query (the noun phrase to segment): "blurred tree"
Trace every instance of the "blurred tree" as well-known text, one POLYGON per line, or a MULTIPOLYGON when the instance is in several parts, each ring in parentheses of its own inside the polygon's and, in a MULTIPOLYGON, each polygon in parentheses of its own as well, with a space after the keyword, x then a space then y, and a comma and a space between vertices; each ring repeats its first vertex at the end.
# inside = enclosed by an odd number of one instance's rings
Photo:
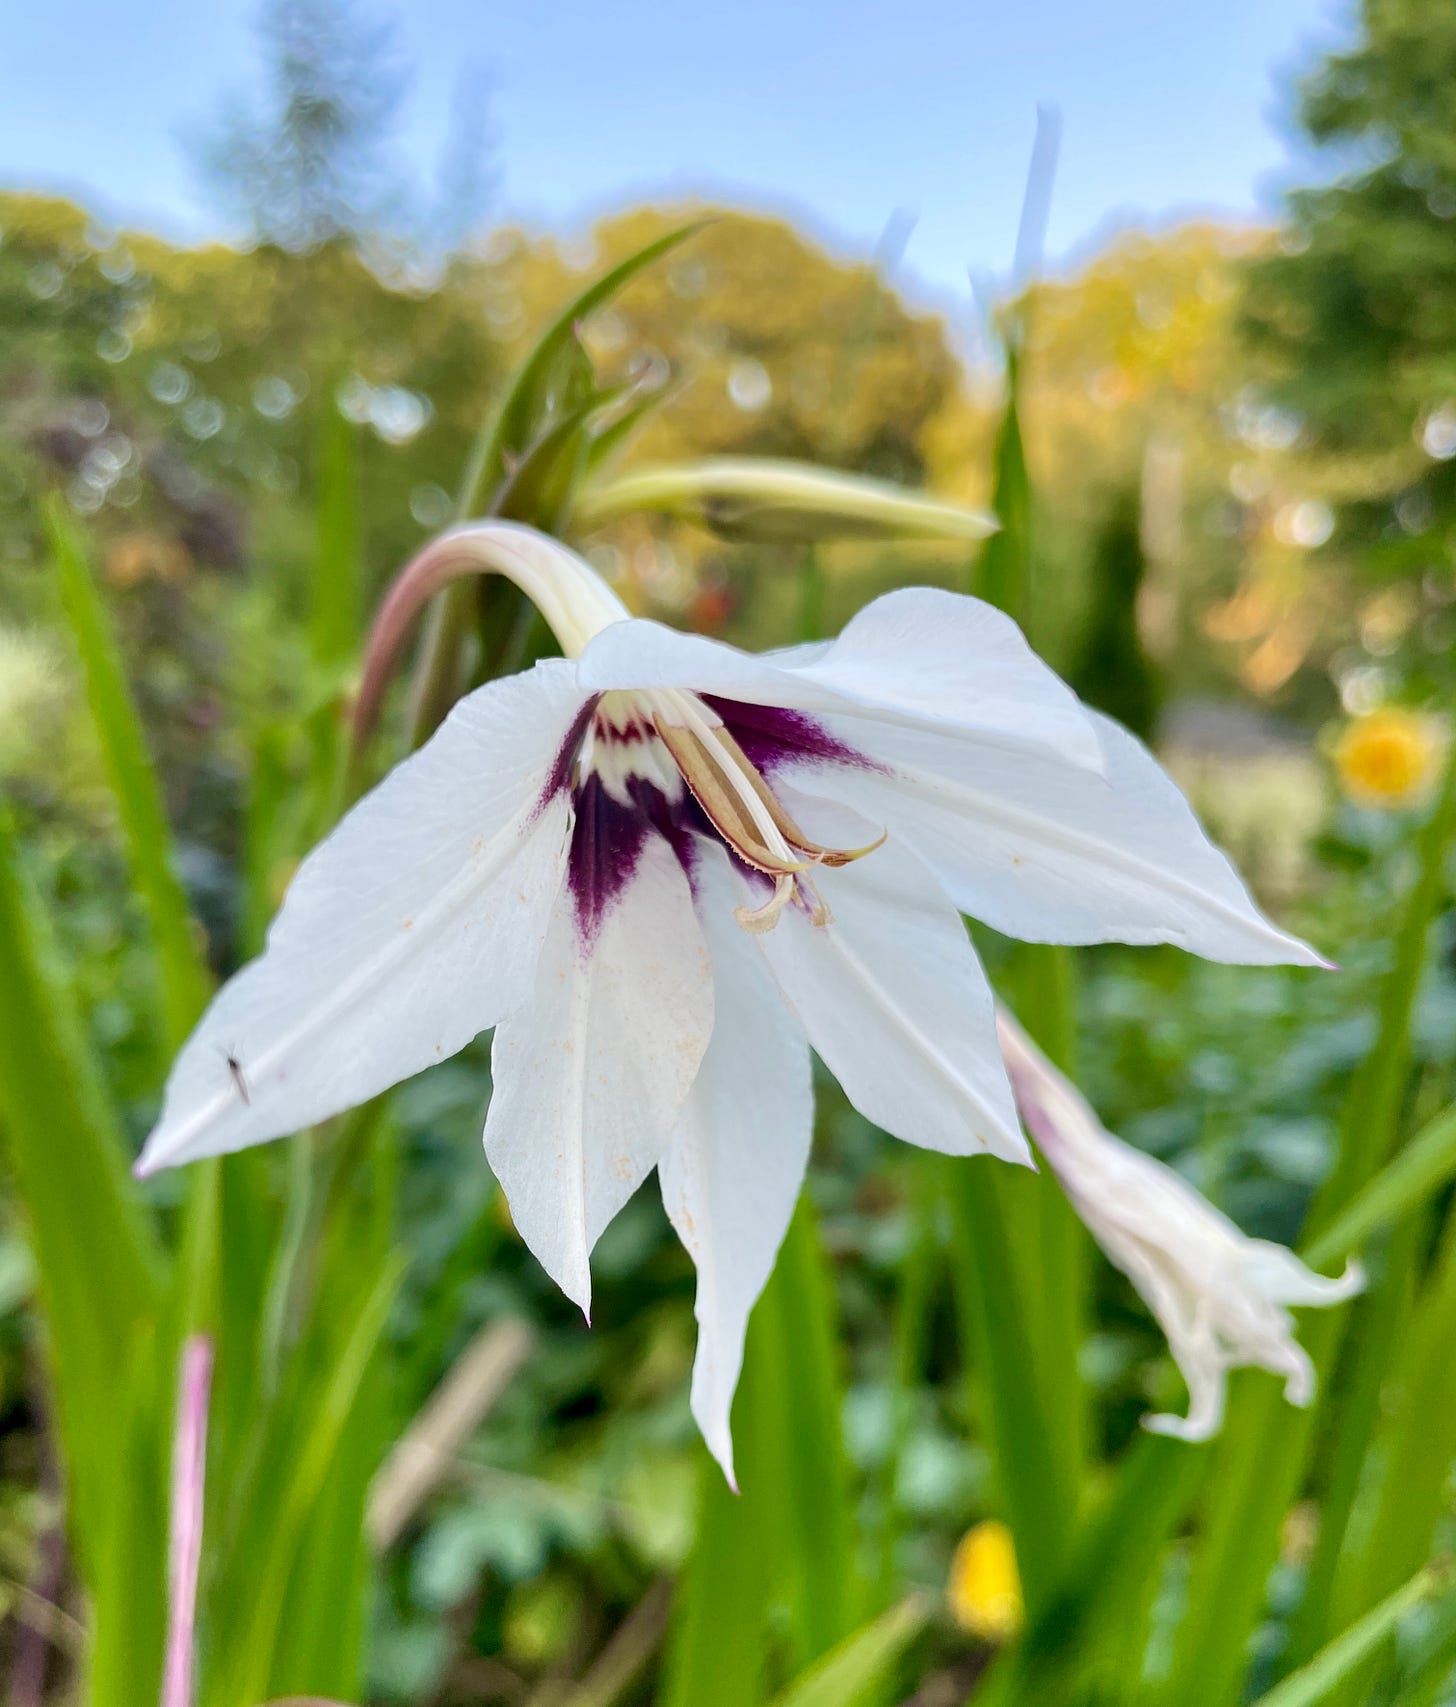
POLYGON ((698 217, 711 222, 663 266, 645 271, 588 330, 593 352, 605 370, 643 361, 655 363, 675 380, 670 400, 643 431, 633 453, 645 461, 713 452, 801 456, 913 483, 924 477, 920 430, 956 387, 960 374, 939 317, 912 313, 870 262, 841 262, 785 221, 734 211, 691 206, 637 209, 602 221, 584 246, 532 240, 518 230, 498 233, 492 244, 493 275, 484 281, 488 313, 514 340, 523 344, 536 322, 580 284, 582 272, 610 266, 664 231, 698 217))
MULTIPOLYGON (((633 209, 600 222, 585 242, 561 243, 510 229, 496 233, 478 263, 482 304, 490 321, 519 351, 552 307, 581 286, 583 273, 612 265, 661 233, 695 218, 709 221, 679 252, 635 279, 608 311, 592 317, 586 336, 599 372, 613 380, 635 371, 666 388, 666 399, 635 436, 626 455, 636 464, 721 453, 796 457, 920 485, 927 475, 920 434, 958 389, 962 376, 939 317, 913 313, 873 261, 842 261, 789 222, 739 211, 690 206, 633 209)), ((605 542, 640 601, 680 612, 745 642, 757 644, 799 621, 802 572, 824 575, 824 621, 834 629, 863 601, 906 573, 904 554, 872 546, 841 546, 821 551, 807 572, 798 547, 744 548, 713 539, 694 526, 631 520, 614 526, 605 542)), ((943 550, 924 548, 916 578, 953 580, 960 569, 943 550)))
POLYGON ((1328 58, 1303 84, 1298 107, 1299 122, 1332 164, 1348 168, 1336 181, 1296 191, 1288 200, 1289 228, 1276 249, 1257 258, 1249 268, 1246 325, 1257 346, 1280 359, 1279 392, 1333 445, 1403 449, 1456 388, 1456 9, 1422 0, 1362 0, 1362 39, 1352 50, 1328 58))
MULTIPOLYGON (((1337 455, 1302 431, 1301 417, 1260 389, 1270 367, 1239 335, 1242 268, 1274 246, 1273 233, 1198 223, 1160 234, 1127 232, 1073 273, 1036 285, 1023 372, 1023 425, 1039 510, 1047 609, 1038 610, 1038 643, 1066 670, 1076 667, 1082 624, 1098 598, 1096 553, 1106 519, 1109 493, 1138 490, 1144 503, 1146 579, 1141 605, 1141 639, 1163 673, 1185 693, 1226 692, 1235 685, 1289 709, 1329 710, 1331 695, 1328 667, 1349 650, 1352 567, 1327 550, 1338 507, 1369 492, 1380 460, 1368 453, 1337 455)), ((981 478, 995 393, 989 387, 953 396, 923 434, 933 484, 962 499, 985 499, 981 478)))
POLYGON ((303 251, 380 228, 392 190, 387 177, 387 143, 405 86, 390 29, 364 20, 351 0, 269 0, 259 26, 268 83, 262 100, 232 96, 201 156, 202 175, 231 209, 245 217, 255 237, 291 251, 303 251))
POLYGON ((405 85, 391 28, 365 20, 352 0, 269 0, 259 23, 268 85, 261 100, 234 95, 202 153, 201 166, 208 183, 261 240, 298 253, 383 228, 399 188, 391 179, 387 145, 405 85))
POLYGON ((393 134, 409 81, 391 25, 372 20, 354 0, 268 0, 258 23, 265 78, 261 92, 226 97, 216 126, 199 141, 198 166, 206 188, 259 241, 298 255, 334 244, 363 245, 381 262, 422 254, 438 264, 483 228, 495 188, 485 75, 479 67, 463 67, 432 197, 418 186, 393 153, 393 134))
POLYGON ((1381 657, 1398 653, 1402 669, 1440 674, 1456 634, 1451 618, 1456 558, 1456 8, 1420 0, 1362 0, 1360 39, 1351 49, 1328 58, 1302 85, 1297 113, 1304 130, 1342 176, 1290 196, 1287 231, 1277 248, 1255 260, 1247 271, 1244 327, 1265 371, 1266 394, 1298 418, 1313 449, 1360 469, 1335 538, 1383 581, 1398 575, 1417 592, 1395 649, 1383 627, 1381 657))

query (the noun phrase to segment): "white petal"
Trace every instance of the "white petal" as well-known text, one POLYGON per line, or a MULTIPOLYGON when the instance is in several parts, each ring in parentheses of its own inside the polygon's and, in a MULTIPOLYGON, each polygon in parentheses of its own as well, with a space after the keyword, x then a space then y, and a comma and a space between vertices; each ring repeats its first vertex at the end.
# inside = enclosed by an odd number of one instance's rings
POLYGON ((692 1379, 692 1414, 731 1484, 734 1480, 730 1411, 742 1361, 748 1315, 766 1283, 793 1212, 806 1168, 814 1120, 808 1045, 765 968, 752 938, 735 923, 731 911, 740 898, 723 853, 709 849, 698 868, 695 897, 714 966, 716 1008, 713 1035, 681 1122, 659 1166, 664 1206, 697 1269, 698 1344, 692 1379))
MULTIPOLYGON (((813 878, 833 918, 818 928, 799 909, 787 907, 775 927, 756 940, 812 1044, 858 1110, 894 1137, 957 1156, 990 1153, 1023 1165, 1030 1162, 996 1039, 993 997, 962 920, 932 875, 908 847, 893 840, 842 870, 816 870, 813 878)), ((845 835, 847 826, 805 814, 812 832, 845 835)), ((787 793, 784 801, 797 816, 801 804, 787 793)), ((855 826, 861 844, 874 838, 855 826)))
POLYGON ((1013 619, 984 601, 939 589, 912 587, 885 594, 857 613, 823 655, 800 666, 794 673, 873 712, 911 721, 953 727, 1017 746, 1045 747, 1069 761, 1100 770, 1103 756, 1087 711, 1069 687, 1032 650, 1013 619))
POLYGON ((543 804, 542 788, 581 703, 573 665, 559 660, 485 687, 461 701, 428 744, 389 774, 301 864, 261 956, 223 987, 178 1057, 167 1085, 162 1118, 145 1147, 139 1171, 233 1150, 299 1129, 352 1106, 458 1050, 531 993, 536 956, 564 867, 569 812, 563 797, 543 804))
POLYGON ((611 905, 589 945, 582 940, 573 896, 563 889, 550 924, 531 1004, 498 1025, 492 1051, 493 1091, 484 1136, 487 1156, 505 1192, 517 1229, 548 1273, 585 1312, 590 1302, 589 1254, 598 1237, 661 1156, 683 1108, 713 1027, 712 973, 683 869, 664 841, 652 835, 643 846, 633 877, 611 905))
MULTIPOLYGON (((1208 958, 1239 963, 1324 964, 1310 947, 1281 931, 1261 914, 1230 862, 1208 839, 1178 788, 1141 744, 1112 720, 1093 713, 1107 759, 1105 776, 1031 752, 1013 756, 968 743, 887 726, 878 731, 870 754, 884 769, 843 766, 829 771, 795 771, 795 781, 836 798, 913 842, 959 907, 1009 935, 1036 942, 1171 942, 1208 958)), ((830 718, 830 733, 848 735, 849 723, 830 718)))
MULTIPOLYGON (((973 598, 933 589, 912 588, 885 595, 862 610, 832 643, 756 656, 716 641, 637 620, 612 625, 596 636, 581 657, 583 681, 598 689, 674 687, 811 713, 837 712, 862 730, 879 722, 961 730, 1000 748, 1046 750, 1095 769, 1103 759, 1086 711, 1068 687, 1032 652, 1015 624, 996 609, 973 598)), ((846 731, 845 740, 856 746, 860 735, 846 731)))

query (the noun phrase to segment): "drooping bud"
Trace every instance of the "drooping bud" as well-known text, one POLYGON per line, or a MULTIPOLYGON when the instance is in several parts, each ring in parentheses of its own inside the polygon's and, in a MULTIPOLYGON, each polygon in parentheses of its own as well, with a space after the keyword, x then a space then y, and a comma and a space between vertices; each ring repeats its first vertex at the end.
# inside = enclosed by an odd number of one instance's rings
POLYGON ((1288 1402, 1305 1407, 1314 1395, 1315 1374, 1310 1359, 1296 1340, 1288 1305, 1328 1307, 1360 1291, 1364 1276, 1353 1263, 1339 1279, 1318 1276, 1282 1245, 1247 1237, 1176 1172, 1106 1132, 1080 1091, 1052 1066, 1005 1010, 997 1007, 998 1037, 1018 1107, 1031 1136, 1080 1216, 1109 1259, 1128 1276, 1160 1323, 1190 1391, 1188 1416, 1158 1415, 1143 1418, 1149 1431, 1197 1442, 1215 1435, 1223 1418, 1227 1372, 1238 1366, 1258 1366, 1284 1377, 1288 1402))
POLYGON ((992 516, 886 482, 784 460, 724 457, 639 469, 587 489, 577 499, 572 518, 578 528, 597 525, 629 513, 656 512, 696 521, 725 537, 754 542, 810 543, 832 539, 980 540, 997 530, 992 516))

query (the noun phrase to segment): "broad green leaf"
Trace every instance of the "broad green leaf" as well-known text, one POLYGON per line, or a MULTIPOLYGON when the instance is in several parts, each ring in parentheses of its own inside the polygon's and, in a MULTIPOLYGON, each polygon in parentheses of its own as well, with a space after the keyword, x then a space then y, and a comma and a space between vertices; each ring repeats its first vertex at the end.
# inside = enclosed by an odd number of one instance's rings
MULTIPOLYGON (((1319 1312, 1303 1318, 1302 1340, 1324 1385, 1316 1408, 1301 1412, 1288 1407, 1275 1380, 1243 1372, 1234 1386, 1223 1436, 1211 1455, 1204 1530, 1193 1557, 1188 1604, 1167 1686, 1158 1699, 1172 1707, 1194 1698, 1210 1707, 1227 1707, 1238 1698, 1248 1644, 1262 1614, 1268 1577, 1277 1559, 1284 1516, 1300 1489, 1316 1418, 1330 1419, 1329 1377, 1342 1335, 1344 1313, 1319 1312)), ((1454 757, 1437 800, 1420 835, 1415 876, 1401 905, 1393 963, 1382 984, 1376 1040, 1353 1083, 1341 1118, 1341 1146, 1334 1170, 1311 1212, 1308 1242, 1311 1247, 1369 1181, 1393 1147, 1409 1066, 1410 1022, 1426 959, 1432 923, 1445 892, 1445 858, 1456 824, 1456 764, 1454 757)), ((1343 1537, 1344 1513, 1334 1513, 1311 1573, 1328 1580, 1329 1564, 1343 1537)))
POLYGON ((284 1461, 274 1464, 275 1474, 252 1497, 261 1498, 265 1509, 252 1514, 251 1543, 232 1552, 232 1563, 241 1585, 231 1640, 219 1649, 208 1699, 222 1707, 250 1707, 275 1687, 290 1687, 273 1673, 282 1621, 306 1526, 312 1523, 327 1489, 331 1468, 352 1415, 403 1272, 402 1258, 389 1261, 349 1315, 335 1324, 331 1338, 332 1359, 322 1371, 313 1371, 289 1408, 298 1419, 298 1431, 286 1441, 278 1434, 284 1461))
MULTIPOLYGON (((667 233, 632 254, 595 281, 563 308, 538 340, 476 444, 462 486, 457 518, 467 520, 484 513, 495 513, 511 473, 562 415, 568 415, 588 401, 593 381, 577 336, 580 323, 614 297, 635 275, 702 229, 700 222, 667 233)), ((459 658, 469 627, 476 592, 469 583, 456 583, 445 589, 431 611, 414 684, 409 738, 411 747, 419 744, 439 722, 459 692, 459 658)), ((533 521, 537 518, 517 513, 515 519, 533 521)))
POLYGON ((995 451, 995 479, 992 508, 1001 530, 990 537, 980 556, 973 591, 1023 623, 1031 591, 1031 538, 1032 496, 1020 421, 1020 352, 1011 344, 1006 351, 1007 371, 1007 401, 999 427, 995 451))
POLYGON ((1322 1270, 1357 1252, 1369 1239, 1426 1206, 1437 1193, 1456 1176, 1456 1103, 1424 1126, 1303 1251, 1305 1262, 1322 1270))
POLYGON ((4 802, 0 801, 0 1083, 0 1134, 34 1249, 63 1447, 67 1461, 74 1534, 85 1556, 103 1528, 111 1491, 107 1484, 108 1440, 134 1348, 158 1314, 161 1264, 151 1228, 128 1177, 123 1143, 63 981, 42 907, 20 866, 15 827, 4 802))
POLYGON ((301 838, 306 845, 316 841, 331 828, 342 810, 346 746, 346 688, 359 648, 364 597, 357 462, 357 428, 332 407, 324 416, 318 447, 316 542, 308 599, 308 641, 315 672, 317 700, 304 721, 309 751, 308 774, 299 805, 301 838))
POLYGON ((1198 1449, 1173 1439, 1144 1434, 1133 1444, 1101 1504, 1082 1521, 1063 1561, 1055 1588, 1017 1646, 1004 1652, 974 1697, 975 1707, 1021 1707, 1021 1703, 1068 1701, 1106 1670, 1110 1689, 1117 1692, 1126 1684, 1129 1654, 1138 1663, 1148 1607, 1157 1586, 1159 1557, 1193 1493, 1201 1465, 1198 1449))
POLYGON ((741 1495, 728 1490, 718 1466, 706 1462, 697 1543, 684 1575, 669 1642, 662 1707, 753 1707, 764 1698, 763 1662, 771 1608, 786 1609, 790 1645, 801 1667, 818 1659, 853 1628, 858 1611, 850 1495, 841 1435, 832 1290, 807 1200, 801 1200, 772 1278, 751 1319, 742 1378, 734 1408, 734 1436, 741 1495))
POLYGON ((309 642, 314 659, 322 669, 340 670, 352 662, 359 642, 362 611, 360 516, 357 464, 357 428, 334 407, 326 411, 320 436, 317 511, 317 542, 309 605, 309 642))
MULTIPOLYGON (((525 455, 540 433, 549 416, 567 400, 579 401, 582 376, 578 338, 579 324, 616 296, 632 278, 703 228, 701 221, 668 232, 641 248, 594 281, 560 311, 535 344, 485 434, 461 499, 461 519, 480 513, 507 472, 508 459, 525 455), (572 397, 573 383, 579 395, 572 397)), ((589 370, 584 381, 590 386, 589 370)))
POLYGON ((894 1597, 898 1576, 897 1552, 905 1521, 901 1503, 901 1482, 912 1429, 914 1400, 923 1376, 932 1301, 944 1259, 937 1240, 937 1214, 940 1198, 939 1173, 919 1151, 907 1159, 910 1225, 904 1258, 899 1268, 893 1327, 892 1358, 887 1394, 891 1413, 891 1442, 880 1477, 883 1514, 878 1543, 879 1559, 877 1589, 879 1604, 888 1605, 894 1597))
MULTIPOLYGON (((1079 1509, 1085 1449, 1085 1398, 1078 1370, 1087 1256, 1086 1238, 1061 1195, 1046 1178, 985 1169, 974 1163, 951 1164, 947 1188, 957 1231, 953 1265, 964 1332, 972 1347, 971 1399, 986 1423, 987 1437, 1016 1545, 1029 1612, 1034 1622, 1055 1584, 1079 1509)), ((1001 524, 972 573, 973 590, 1019 619, 1025 609, 1032 577, 1032 494, 1021 440, 1019 354, 1008 347, 1006 403, 997 442, 993 508, 1001 524)), ((1075 1042, 1075 968, 1067 951, 1032 947, 1020 950, 1011 968, 1020 1010, 1031 1017, 1052 1057, 1069 1063, 1075 1042)))
MULTIPOLYGON (((1091 1239, 1069 1201, 1046 1169, 1039 1177, 1012 1175, 1001 1182, 1010 1245, 1020 1286, 1034 1330, 1026 1351, 1035 1361, 1054 1453, 1070 1487, 1080 1492, 1086 1468, 1090 1430, 1088 1393, 1079 1371, 1088 1310, 1089 1272, 1094 1255, 1091 1239)), ((1061 945, 1020 944, 1014 949, 1002 988, 1017 1013, 1034 1017, 1032 1028, 1050 1060, 1075 1079, 1077 1042, 1077 963, 1072 949, 1061 945)))
POLYGON ((1403 1618, 1424 1602, 1444 1597, 1451 1589, 1452 1573, 1449 1561, 1440 1561, 1429 1564, 1328 1646, 1313 1661, 1258 1700, 1255 1707, 1317 1707, 1332 1700, 1345 1681, 1391 1636, 1403 1618))
POLYGON ((176 1393, 176 1367, 166 1355, 171 1339, 142 1334, 133 1343, 132 1354, 111 1395, 106 1418, 108 1434, 102 1465, 108 1480, 107 1512, 89 1584, 92 1596, 92 1640, 88 1656, 85 1701, 100 1707, 112 1702, 156 1700, 160 1692, 166 1625, 169 1548, 170 1464, 176 1393))
MULTIPOLYGON (((1013 1229, 1029 1238, 1036 1204, 1009 1195, 1021 1182, 1008 1180, 997 1164, 979 1159, 937 1159, 953 1223, 952 1269, 964 1343, 969 1346, 969 1396, 973 1412, 981 1417, 1012 1533, 1029 1614, 1036 1619, 1054 1591, 1076 1518, 1077 1494, 1072 1465, 1059 1449, 1059 1434, 1038 1374, 1045 1362, 1045 1345, 1040 1345, 1037 1298, 1025 1288, 1012 1244, 1013 1229)), ((1028 1175, 1031 1188, 1051 1189, 1046 1181, 1028 1175)))
POLYGON ((914 1594, 851 1634, 772 1701, 772 1707, 852 1707, 890 1678, 901 1657, 929 1621, 930 1609, 926 1598, 914 1594))
POLYGON ((46 528, 58 572, 64 606, 82 661, 90 705, 108 776, 119 810, 128 860, 152 929, 163 999, 163 1043, 168 1054, 184 1040, 205 1003, 210 983, 190 909, 176 869, 171 834, 139 722, 126 685, 120 655, 81 546, 62 500, 57 496, 45 506, 46 528))
MULTIPOLYGON (((1348 1525, 1345 1546, 1334 1574, 1330 1616, 1336 1627, 1369 1611, 1428 1556, 1444 1514, 1443 1494, 1456 1453, 1456 1255, 1456 1222, 1449 1222, 1433 1271, 1418 1301, 1390 1368, 1390 1377, 1368 1408, 1369 1423, 1378 1427, 1368 1458, 1375 1471, 1362 1478, 1360 1517, 1348 1525)), ((1374 1655, 1351 1671, 1332 1698, 1349 1704, 1368 1699, 1375 1666, 1374 1655)), ((1370 1361, 1370 1347, 1361 1347, 1370 1361)))
MULTIPOLYGON (((120 653, 74 526, 60 498, 53 498, 46 510, 46 526, 58 571, 64 605, 82 661, 91 713, 120 819, 128 862, 148 915, 162 1000, 161 1059, 164 1063, 185 1038, 205 1004, 212 982, 202 950, 201 936, 178 876, 174 843, 139 718, 126 683, 120 653)), ((214 1251, 207 1241, 216 1232, 210 1202, 215 1192, 216 1163, 208 1163, 191 1174, 183 1230, 187 1284, 173 1293, 173 1327, 178 1343, 207 1307, 214 1251)))
POLYGON ((837 1309, 832 1277, 807 1195, 803 1195, 778 1257, 774 1275, 758 1307, 760 1343, 772 1383, 764 1396, 770 1405, 768 1431, 775 1462, 765 1480, 783 1506, 787 1569, 800 1651, 805 1662, 814 1659, 853 1629, 860 1613, 852 1497, 841 1425, 842 1390, 837 1309))
POLYGON ((752 1333, 735 1407, 735 1450, 743 1496, 729 1489, 718 1465, 703 1451, 695 1543, 680 1580, 670 1630, 657 1707, 756 1707, 762 1702, 766 1634, 773 1591, 772 1575, 777 1529, 765 1523, 765 1502, 772 1492, 758 1485, 757 1441, 751 1437, 750 1424, 761 1376, 752 1333))
MULTIPOLYGON (((1401 1352, 1409 1328, 1423 1229, 1410 1221, 1399 1228, 1376 1258, 1380 1279, 1375 1290, 1357 1302, 1336 1359, 1330 1365, 1324 1423, 1328 1457, 1316 1470, 1320 1477, 1320 1534, 1305 1574, 1304 1593, 1291 1623, 1287 1646, 1281 1658, 1282 1670, 1293 1670, 1309 1659, 1333 1634, 1371 1603, 1357 1603, 1346 1617, 1335 1604, 1334 1583, 1345 1553, 1350 1523, 1371 1463, 1379 1462, 1372 1448, 1383 1410, 1383 1394, 1392 1358, 1401 1352)), ((1403 1572, 1386 1584, 1392 1586, 1424 1557, 1428 1548, 1421 1544, 1403 1572)))
POLYGON ((370 1483, 387 1448, 388 1388, 391 1375, 381 1357, 372 1360, 303 1533, 287 1593, 287 1616, 280 1622, 273 1675, 288 1688, 320 1690, 351 1698, 362 1694, 370 1556, 363 1517, 370 1483))

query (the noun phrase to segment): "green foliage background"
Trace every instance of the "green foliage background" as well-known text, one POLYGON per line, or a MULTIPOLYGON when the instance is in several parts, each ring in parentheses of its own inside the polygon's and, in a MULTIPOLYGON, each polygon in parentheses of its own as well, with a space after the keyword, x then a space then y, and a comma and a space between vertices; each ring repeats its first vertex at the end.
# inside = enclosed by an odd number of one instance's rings
MULTIPOLYGON (((1450 144, 1456 38, 1439 7, 1367 0, 1363 45, 1315 74, 1302 110, 1317 141, 1377 144, 1338 184, 1298 194, 1280 233, 1185 230, 1122 243, 1007 308, 1013 359, 1002 373, 965 372, 939 321, 908 308, 878 268, 842 263, 786 224, 725 211, 678 243, 684 210, 639 209, 602 223, 585 251, 509 229, 432 260, 359 229, 268 227, 256 247, 180 250, 44 197, 0 195, 0 1665, 17 1704, 154 1700, 165 1616, 167 1482, 178 1346, 199 1329, 218 1341, 199 1658, 203 1707, 252 1707, 287 1692, 435 1707, 1017 1702, 1143 1707, 1451 1702, 1456 1618, 1439 1555, 1452 1541, 1456 985, 1450 885, 1454 782, 1417 812, 1376 818, 1335 802, 1318 745, 1327 720, 1384 698, 1446 703, 1453 636, 1450 144), (974 589, 1005 604, 1089 696, 1159 739, 1275 910, 1341 961, 1342 975, 1210 966, 1165 950, 1026 951, 977 932, 997 982, 1118 1133, 1183 1170, 1249 1233, 1300 1245, 1325 1267, 1358 1250, 1373 1282, 1359 1306, 1302 1325, 1323 1380, 1314 1411, 1290 1412, 1268 1376, 1240 1377, 1222 1440, 1199 1450, 1139 1434, 1140 1413, 1180 1398, 1144 1307, 1096 1255, 1051 1185, 896 1149, 822 1077, 812 1180, 754 1327, 735 1423, 744 1495, 727 1492, 687 1416, 693 1275, 650 1192, 633 1201, 599 1246, 590 1332, 523 1251, 478 1150, 490 1070, 485 1043, 325 1130, 138 1189, 125 1170, 155 1112, 167 1061, 214 983, 255 950, 297 859, 421 725, 398 688, 362 769, 346 772, 346 719, 368 616, 398 564, 453 515, 463 486, 470 512, 493 506, 573 537, 641 611, 757 646, 828 633, 875 591, 913 580, 974 589), (582 484, 713 454, 789 456, 995 506, 1004 528, 990 548, 837 539, 756 544, 647 514, 576 527, 582 484), (365 1542, 370 1482, 441 1383, 504 1332, 519 1346, 492 1402, 384 1547, 365 1542), (986 1516, 1013 1529, 1028 1608, 1022 1639, 997 1652, 954 1626, 943 1595, 954 1544, 986 1516)), ((450 594, 421 644, 419 674, 439 702, 543 643, 506 594, 450 594)))

